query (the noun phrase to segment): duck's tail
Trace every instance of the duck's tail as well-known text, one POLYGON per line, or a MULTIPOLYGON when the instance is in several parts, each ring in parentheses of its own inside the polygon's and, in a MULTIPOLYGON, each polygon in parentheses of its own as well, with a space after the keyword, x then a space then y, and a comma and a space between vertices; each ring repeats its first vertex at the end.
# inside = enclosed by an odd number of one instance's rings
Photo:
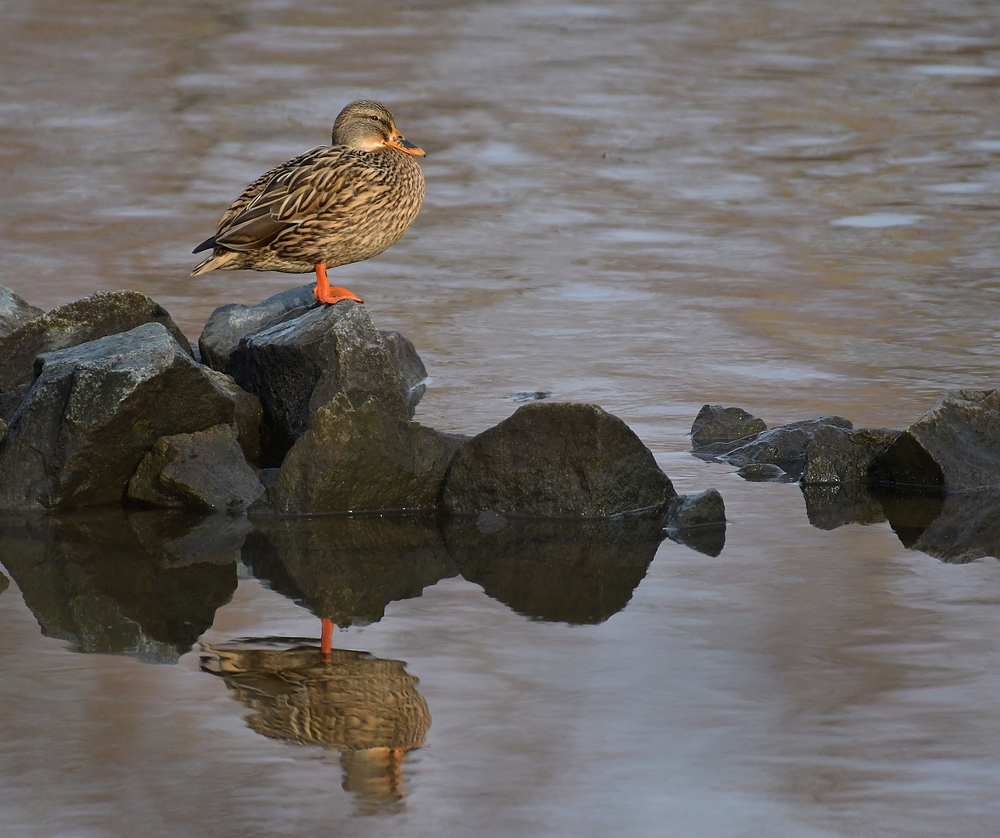
POLYGON ((197 265, 191 273, 191 276, 197 276, 211 271, 217 269, 224 269, 240 254, 234 251, 218 249, 197 265))

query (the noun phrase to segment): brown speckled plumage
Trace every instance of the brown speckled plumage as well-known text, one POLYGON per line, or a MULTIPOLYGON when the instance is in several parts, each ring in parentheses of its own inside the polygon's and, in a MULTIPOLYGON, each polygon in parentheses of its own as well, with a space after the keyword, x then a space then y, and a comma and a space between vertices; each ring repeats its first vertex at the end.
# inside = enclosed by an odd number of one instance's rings
POLYGON ((424 153, 400 135, 387 108, 377 102, 357 101, 345 107, 334 124, 331 146, 318 146, 280 165, 253 181, 223 215, 214 236, 200 244, 195 253, 212 247, 213 253, 193 270, 195 276, 216 269, 231 270, 248 269, 303 273, 318 270, 317 266, 335 267, 374 257, 396 242, 415 220, 424 199, 424 178, 415 157, 424 153))

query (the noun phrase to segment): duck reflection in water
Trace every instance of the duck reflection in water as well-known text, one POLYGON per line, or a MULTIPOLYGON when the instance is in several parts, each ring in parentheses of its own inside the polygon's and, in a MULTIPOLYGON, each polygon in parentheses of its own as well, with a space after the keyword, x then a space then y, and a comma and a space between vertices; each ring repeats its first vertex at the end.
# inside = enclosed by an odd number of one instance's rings
POLYGON ((321 647, 313 641, 293 638, 242 639, 218 644, 202 643, 201 669, 222 677, 240 702, 255 712, 246 718, 251 729, 269 738, 340 751, 340 763, 344 773, 343 788, 355 795, 363 813, 393 813, 401 811, 406 794, 401 769, 407 753, 423 744, 432 719, 426 702, 416 689, 417 679, 406 672, 404 662, 379 659, 363 652, 331 648, 333 623, 324 619, 321 647))

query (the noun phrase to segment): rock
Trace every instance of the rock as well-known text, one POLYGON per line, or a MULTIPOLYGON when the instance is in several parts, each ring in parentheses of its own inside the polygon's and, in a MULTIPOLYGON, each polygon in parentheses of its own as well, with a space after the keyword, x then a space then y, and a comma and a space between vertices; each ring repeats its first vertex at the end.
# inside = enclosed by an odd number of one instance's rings
POLYGON ((274 325, 299 317, 317 305, 310 284, 285 291, 268 298, 256 305, 230 304, 219 307, 211 314, 203 330, 198 343, 203 363, 221 372, 227 372, 231 357, 243 337, 274 325))
POLYGON ((261 455, 261 428, 263 413, 260 401, 256 396, 240 387, 231 376, 204 366, 205 372, 213 379, 216 385, 234 400, 234 416, 232 424, 238 441, 248 463, 259 466, 261 455))
POLYGON ((259 579, 266 580, 270 588, 304 605, 319 617, 330 619, 339 627, 371 624, 381 619, 389 602, 419 596, 425 588, 457 573, 445 547, 440 530, 434 517, 408 516, 328 516, 299 519, 258 519, 241 552, 241 558, 259 579))
POLYGON ((871 472, 874 479, 883 484, 901 487, 926 487, 951 492, 1000 486, 1000 390, 956 390, 945 394, 901 434, 873 463, 871 472))
POLYGON ((462 444, 462 439, 437 432, 397 415, 388 415, 374 398, 354 407, 345 393, 338 393, 330 403, 319 408, 314 414, 308 430, 298 438, 285 458, 266 498, 255 510, 272 509, 282 514, 311 514, 348 511, 433 510, 437 505, 447 468, 462 444))
POLYGON ((408 419, 406 403, 383 340, 373 325, 366 308, 345 300, 334 306, 315 308, 298 317, 245 336, 232 356, 228 370, 238 384, 259 397, 263 406, 262 459, 265 466, 277 466, 294 442, 307 428, 312 414, 339 393, 344 393, 355 408, 373 397, 385 415, 408 419))
POLYGON ((121 503, 127 482, 146 453, 161 436, 199 431, 221 423, 232 423, 235 412, 234 400, 182 348, 162 323, 148 323, 134 329, 66 349, 43 354, 38 361, 38 374, 0 445, 0 508, 57 508, 121 503))
POLYGON ((785 471, 778 466, 772 463, 750 463, 740 468, 737 473, 740 477, 749 482, 796 482, 785 471))
POLYGON ((17 294, 4 286, 0 286, 0 336, 8 334, 27 322, 44 314, 43 310, 29 304, 17 294))
POLYGON ((0 593, 6 590, 9 586, 9 580, 7 576, 0 572, 0 593))
POLYGON ((687 529, 699 527, 726 525, 726 521, 724 501, 720 493, 714 489, 709 489, 701 493, 691 496, 676 496, 669 502, 664 526, 670 529, 687 529))
POLYGON ((9 421, 32 383, 36 358, 43 353, 79 345, 105 336, 125 332, 146 323, 159 323, 166 327, 185 353, 191 354, 189 342, 164 308, 145 295, 134 291, 99 291, 85 298, 60 307, 28 321, 0 338, 0 415, 9 421))
POLYGON ((678 496, 672 499, 667 508, 664 520, 664 525, 668 538, 706 555, 716 556, 721 553, 725 543, 726 521, 724 501, 720 493, 714 489, 709 489, 701 493, 691 496, 678 496))
POLYGON ((807 464, 806 445, 821 430, 829 427, 853 430, 853 425, 848 419, 836 416, 827 416, 814 419, 794 422, 759 433, 748 439, 706 444, 694 452, 697 457, 725 462, 741 467, 753 464, 768 463, 778 466, 789 475, 791 480, 797 480, 802 474, 807 464))
POLYGON ((623 421, 594 405, 565 403, 533 402, 520 407, 512 416, 464 444, 449 472, 443 494, 443 509, 450 513, 477 514, 487 509, 505 515, 606 517, 636 510, 661 510, 676 494, 668 477, 659 469, 651 452, 623 421))
POLYGON ((623 516, 606 519, 506 519, 495 513, 485 512, 476 517, 451 517, 445 525, 445 539, 450 553, 464 578, 482 587, 485 593, 517 612, 532 618, 574 624, 600 624, 625 607, 644 576, 663 538, 663 530, 655 517, 623 516))
POLYGON ((837 484, 868 481, 870 467, 875 458, 883 452, 900 434, 899 430, 883 429, 867 429, 849 430, 833 425, 819 427, 803 447, 805 465, 800 480, 801 485, 837 484))
POLYGON ((696 450, 712 443, 730 442, 757 434, 767 430, 764 421, 737 407, 727 407, 706 404, 702 407, 692 425, 691 431, 692 445, 696 450))
POLYGON ((389 354, 389 360, 398 378, 399 386, 405 401, 409 418, 414 416, 416 407, 426 391, 427 371, 412 342, 396 331, 384 331, 380 333, 389 354))
POLYGON ((129 482, 127 495, 130 499, 156 506, 189 508, 212 512, 240 513, 263 493, 264 488, 246 461, 231 425, 220 424, 199 432, 160 437, 144 457, 129 482))

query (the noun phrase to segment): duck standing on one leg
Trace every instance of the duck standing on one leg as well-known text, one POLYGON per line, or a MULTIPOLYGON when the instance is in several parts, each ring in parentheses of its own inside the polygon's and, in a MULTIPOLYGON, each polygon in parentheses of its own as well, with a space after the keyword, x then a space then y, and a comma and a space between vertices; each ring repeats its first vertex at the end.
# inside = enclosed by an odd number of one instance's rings
POLYGON ((379 102, 360 100, 347 105, 334 122, 331 146, 318 146, 274 168, 251 183, 222 216, 215 235, 198 245, 194 254, 211 248, 214 252, 193 270, 192 277, 213 270, 270 270, 293 273, 316 272, 315 298, 321 303, 332 304, 344 299, 363 301, 347 289, 328 285, 327 269, 368 259, 384 251, 402 236, 419 214, 425 191, 423 175, 415 156, 425 156, 423 151, 400 134, 389 111, 379 102))

